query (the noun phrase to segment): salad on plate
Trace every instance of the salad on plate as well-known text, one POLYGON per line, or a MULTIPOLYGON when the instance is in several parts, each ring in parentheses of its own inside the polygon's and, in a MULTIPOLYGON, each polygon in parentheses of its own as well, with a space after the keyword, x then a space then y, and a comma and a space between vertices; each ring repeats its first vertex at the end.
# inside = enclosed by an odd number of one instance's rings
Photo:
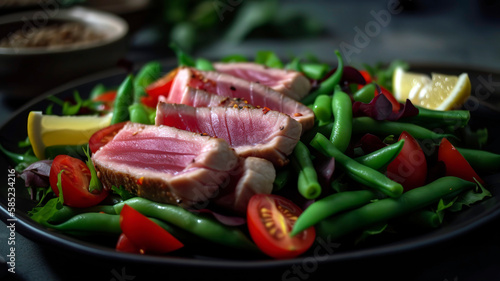
POLYGON ((284 64, 274 52, 259 51, 253 62, 240 55, 231 55, 216 62, 193 58, 174 46, 178 57, 178 68, 164 70, 159 62, 146 63, 137 73, 131 73, 118 85, 96 85, 90 93, 75 92, 72 99, 49 96, 50 106, 39 111, 30 111, 27 117, 27 139, 18 143, 25 153, 19 154, 0 147, 28 188, 35 206, 30 213, 30 218, 48 229, 85 239, 89 237, 110 237, 117 252, 172 256, 188 256, 212 245, 256 258, 288 259, 307 254, 320 239, 359 245, 376 236, 401 235, 435 229, 446 223, 447 217, 491 196, 485 176, 500 172, 500 155, 480 149, 482 144, 488 141, 485 130, 472 131, 469 125, 470 112, 462 107, 472 92, 467 73, 457 76, 442 74, 427 75, 408 71, 408 64, 396 60, 389 65, 365 66, 361 69, 345 65, 338 50, 336 67, 311 59, 295 58, 284 64))

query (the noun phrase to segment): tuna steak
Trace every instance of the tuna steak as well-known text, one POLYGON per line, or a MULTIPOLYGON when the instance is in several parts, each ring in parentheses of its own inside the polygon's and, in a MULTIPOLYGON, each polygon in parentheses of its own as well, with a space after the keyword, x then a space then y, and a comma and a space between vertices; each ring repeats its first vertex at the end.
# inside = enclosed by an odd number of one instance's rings
POLYGON ((291 154, 301 135, 301 125, 295 120, 286 115, 276 111, 268 111, 263 109, 253 108, 227 107, 215 107, 211 108, 203 107, 196 108, 191 106, 158 102, 155 125, 164 125, 224 139, 233 147, 238 155, 244 157, 252 156, 267 159, 277 166, 282 166, 288 163, 287 156, 291 154))
POLYGON ((227 74, 215 72, 203 72, 188 68, 181 68, 178 72, 172 84, 169 95, 166 100, 169 102, 178 103, 178 96, 185 93, 186 87, 190 87, 220 96, 245 100, 250 104, 256 107, 267 108, 284 113, 301 123, 303 132, 311 128, 314 124, 314 114, 312 110, 306 106, 264 85, 257 83, 244 80, 227 74))
POLYGON ((274 68, 270 68, 260 64, 249 62, 245 62, 241 63, 214 63, 213 65, 216 71, 224 73, 252 82, 260 83, 260 84, 265 85, 295 100, 299 101, 307 95, 311 88, 311 82, 301 73, 296 71, 274 68))
POLYGON ((166 126, 159 126, 128 123, 111 141, 97 151, 92 157, 95 166, 99 177, 104 185, 108 188, 121 185, 131 192, 154 201, 179 205, 185 207, 209 200, 218 194, 219 189, 228 185, 230 173, 238 167, 238 158, 234 152, 224 140, 194 133, 166 126))
POLYGON ((276 173, 272 163, 262 158, 249 157, 240 159, 240 167, 239 172, 232 174, 230 184, 229 186, 222 190, 221 194, 212 201, 217 205, 244 214, 246 211, 249 200, 255 194, 271 194, 273 187, 273 183, 275 179, 276 173))
POLYGON ((168 97, 160 96, 159 101, 167 103, 178 104, 182 104, 191 106, 196 107, 230 107, 236 106, 238 107, 249 106, 248 101, 238 98, 232 98, 215 95, 202 90, 197 89, 187 86, 184 90, 172 92, 168 97))

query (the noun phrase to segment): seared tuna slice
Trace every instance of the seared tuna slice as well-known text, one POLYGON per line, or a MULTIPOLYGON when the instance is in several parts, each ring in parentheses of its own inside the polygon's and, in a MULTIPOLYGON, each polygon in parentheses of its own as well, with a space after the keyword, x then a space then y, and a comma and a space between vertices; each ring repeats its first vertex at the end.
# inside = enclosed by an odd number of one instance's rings
POLYGON ((197 89, 187 86, 182 90, 176 91, 172 91, 168 97, 161 96, 159 100, 166 103, 181 104, 197 107, 219 107, 217 106, 226 107, 244 107, 242 106, 250 107, 254 107, 250 105, 249 106, 248 101, 238 98, 232 98, 215 95, 202 90, 197 89))
POLYGON ((221 194, 212 201, 217 205, 244 214, 246 211, 249 200, 255 194, 271 194, 273 187, 273 183, 275 179, 276 173, 272 163, 262 158, 249 157, 247 158, 241 158, 239 169, 231 175, 231 181, 229 186, 221 190, 221 194))
POLYGON ((241 63, 214 63, 213 65, 216 71, 224 73, 252 82, 260 83, 260 84, 265 85, 291 98, 299 101, 308 94, 311 88, 311 82, 301 73, 296 71, 274 68, 270 68, 260 64, 249 62, 245 62, 241 63))
POLYGON ((216 196, 221 188, 228 184, 230 174, 238 165, 238 158, 234 152, 224 140, 194 133, 166 126, 159 126, 128 123, 111 141, 101 148, 91 157, 99 177, 104 185, 109 188, 122 185, 129 191, 154 201, 175 204, 187 207, 202 201, 208 200, 216 196))
POLYGON ((258 83, 252 82, 223 73, 213 72, 204 72, 188 68, 184 68, 179 70, 172 84, 167 101, 175 103, 175 97, 184 92, 186 87, 190 87, 201 90, 224 97, 235 98, 239 98, 245 100, 251 105, 256 107, 267 108, 284 113, 301 123, 303 132, 311 128, 314 124, 314 114, 312 110, 306 106, 264 85, 258 83))
POLYGON ((284 166, 288 161, 287 156, 291 154, 301 135, 301 125, 295 120, 286 115, 276 111, 268 111, 264 109, 231 107, 200 107, 196 108, 191 106, 158 102, 155 125, 164 125, 224 139, 233 147, 238 155, 244 157, 254 156, 267 159, 277 166, 284 166))

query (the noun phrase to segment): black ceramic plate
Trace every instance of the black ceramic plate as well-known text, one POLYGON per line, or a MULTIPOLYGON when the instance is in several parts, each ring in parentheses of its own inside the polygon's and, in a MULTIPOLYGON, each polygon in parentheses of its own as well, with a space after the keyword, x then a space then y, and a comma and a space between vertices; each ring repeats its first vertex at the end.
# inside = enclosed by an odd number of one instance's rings
MULTIPOLYGON (((17 220, 16 231, 29 238, 38 242, 67 251, 121 262, 158 265, 190 267, 246 269, 285 267, 304 261, 304 256, 290 260, 272 260, 263 256, 251 257, 241 253, 221 253, 216 255, 213 251, 194 253, 184 253, 180 256, 161 256, 135 255, 116 252, 113 248, 114 240, 103 244, 91 239, 84 240, 62 234, 45 228, 30 220, 27 214, 34 206, 22 181, 17 178, 16 187, 15 216, 17 220)), ((477 227, 500 215, 500 175, 493 175, 485 178, 492 193, 492 197, 457 214, 449 217, 445 225, 435 230, 423 232, 416 235, 386 239, 375 239, 370 242, 356 246, 350 243, 341 243, 331 256, 317 261, 324 263, 356 260, 377 257, 387 254, 413 250, 420 247, 432 245, 453 238, 477 227)), ((456 67, 428 67, 413 67, 412 70, 426 72, 431 71, 453 74, 468 72, 473 86, 473 96, 466 106, 472 113, 471 125, 477 127, 489 127, 490 141, 485 149, 500 153, 500 140, 498 126, 500 119, 500 86, 494 81, 500 81, 499 73, 456 67)), ((78 90, 83 96, 90 91, 98 82, 108 86, 118 85, 126 75, 123 71, 115 70, 81 79, 50 92, 25 106, 4 123, 0 129, 0 143, 9 150, 16 150, 18 141, 26 138, 26 122, 28 114, 31 110, 44 110, 49 103, 45 97, 54 94, 62 98, 71 96, 74 90, 78 90)), ((0 185, 0 215, 3 221, 11 218, 7 211, 7 184, 6 175, 9 165, 6 158, 2 155, 0 165, 4 180, 0 185)), ((174 64, 166 63, 165 70, 174 64)), ((312 250, 305 257, 314 255, 312 250)))

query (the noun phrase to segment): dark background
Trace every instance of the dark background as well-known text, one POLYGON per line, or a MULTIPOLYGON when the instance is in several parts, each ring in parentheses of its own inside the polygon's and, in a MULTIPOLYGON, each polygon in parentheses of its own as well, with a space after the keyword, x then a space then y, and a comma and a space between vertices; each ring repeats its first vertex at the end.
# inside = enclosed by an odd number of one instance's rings
MULTIPOLYGON (((460 69, 480 69, 489 73, 500 73, 500 1, 489 0, 397 1, 265 1, 209 1, 155 1, 138 10, 126 9, 126 5, 108 8, 127 19, 131 26, 129 51, 124 59, 136 66, 152 59, 168 60, 173 54, 167 46, 171 39, 176 39, 195 56, 214 58, 237 52, 252 57, 257 50, 273 50, 283 57, 312 54, 325 61, 334 61, 333 49, 340 49, 347 63, 359 67, 364 63, 389 62, 395 59, 401 59, 419 66, 451 66, 460 69), (397 9, 390 5, 395 2, 397 9)), ((421 249, 381 257, 321 265, 312 275, 304 276, 300 280, 434 280, 438 281, 473 280, 500 280, 500 220, 498 218, 461 236, 421 249)), ((19 280, 155 280, 160 277, 171 280, 190 280, 194 278, 202 280, 241 279, 281 279, 285 268, 246 271, 214 270, 151 267, 144 265, 124 264, 93 257, 79 256, 61 249, 50 248, 27 239, 17 232, 16 241, 16 274, 1 277, 19 280), (116 275, 129 278, 119 279, 116 275)), ((3 122, 28 100, 17 100, 0 95, 0 122, 3 122)), ((0 226, 0 257, 6 257, 8 231, 3 222, 0 226)), ((86 5, 95 6, 98 1, 87 1, 86 5)), ((3 14, 11 10, 0 7, 3 14)))

